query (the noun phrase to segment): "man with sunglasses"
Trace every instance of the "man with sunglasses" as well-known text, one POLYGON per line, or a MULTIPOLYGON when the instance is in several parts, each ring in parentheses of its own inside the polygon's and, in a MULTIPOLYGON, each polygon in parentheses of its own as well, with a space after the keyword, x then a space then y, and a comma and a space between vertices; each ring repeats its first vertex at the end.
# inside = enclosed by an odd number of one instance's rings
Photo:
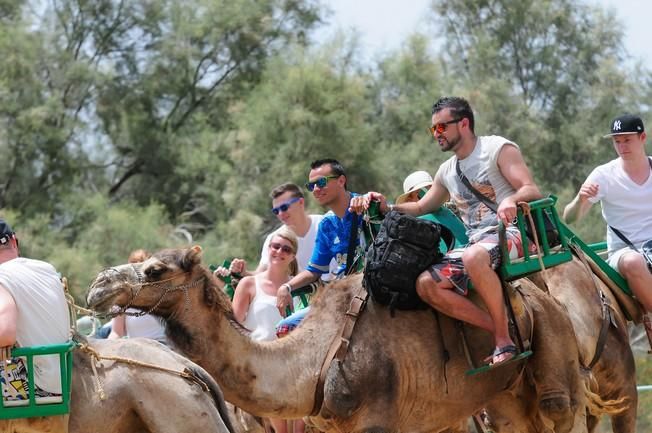
MULTIPOLYGON (((292 289, 305 286, 317 280, 324 274, 328 273, 331 261, 335 259, 337 267, 335 271, 336 275, 343 275, 347 270, 347 261, 349 250, 349 242, 352 232, 352 223, 356 228, 356 244, 353 249, 355 256, 364 250, 364 236, 360 235, 360 217, 349 210, 351 199, 359 194, 347 191, 347 178, 343 167, 336 159, 321 159, 312 162, 306 186, 318 203, 329 208, 320 224, 311 258, 306 269, 294 277, 287 283, 279 287, 277 297, 277 306, 282 309, 291 303, 290 293, 292 289)), ((295 327, 307 312, 305 308, 287 318, 279 324, 279 329, 295 327)))
POLYGON ((608 226, 607 233, 608 263, 626 279, 630 288, 647 312, 652 312, 652 275, 641 251, 646 248, 642 245, 652 239, 652 160, 647 155, 645 149, 646 135, 642 119, 637 115, 625 114, 614 119, 611 124, 611 132, 603 137, 611 139, 618 158, 595 168, 589 175, 572 202, 565 207, 563 217, 569 223, 580 220, 585 216, 593 204, 600 201, 602 208, 602 215, 608 226))
POLYGON ((423 197, 416 202, 388 205, 383 194, 371 192, 353 202, 356 212, 366 208, 371 200, 379 200, 381 213, 394 210, 417 216, 436 211, 449 199, 454 202, 467 229, 469 243, 465 248, 448 251, 442 262, 423 272, 417 280, 416 287, 418 295, 430 305, 445 314, 491 332, 494 336, 495 350, 486 360, 491 366, 507 362, 515 356, 516 349, 508 330, 508 324, 499 277, 494 271, 500 264, 501 258, 498 231, 498 219, 505 224, 509 254, 514 258, 523 254, 519 231, 512 223, 517 215, 517 202, 534 200, 541 197, 517 145, 501 136, 476 136, 474 129, 474 114, 467 100, 457 97, 444 97, 433 105, 430 132, 441 150, 453 152, 453 156, 440 166, 431 187, 423 197), (488 313, 466 298, 469 279, 486 304, 488 313), (468 188, 462 178, 462 174, 477 192, 498 203, 496 213, 468 188))
MULTIPOLYGON (((307 268, 314 246, 318 228, 323 216, 315 214, 308 214, 305 209, 305 197, 299 186, 293 183, 288 182, 275 187, 270 193, 272 204, 271 212, 275 215, 282 224, 288 227, 297 235, 298 243, 298 249, 296 257, 300 271, 307 268)), ((237 258, 232 261, 229 271, 233 273, 237 273, 244 276, 259 273, 267 269, 268 263, 268 248, 273 232, 266 237, 261 253, 261 259, 255 271, 251 272, 246 270, 246 262, 242 259, 237 258)), ((224 269, 218 268, 218 273, 224 274, 224 269)), ((325 278, 328 279, 328 273, 325 278)))
POLYGON ((35 346, 64 343, 68 340, 70 325, 67 303, 65 299, 63 286, 59 275, 51 264, 41 261, 19 257, 18 241, 15 234, 7 222, 0 218, 0 372, 2 376, 3 398, 7 401, 24 400, 27 396, 27 390, 36 388, 36 402, 49 398, 60 399, 61 389, 59 362, 58 356, 38 356, 34 358, 34 371, 36 387, 26 384, 27 378, 21 357, 9 363, 3 362, 10 357, 11 348, 15 345, 22 346, 35 346))

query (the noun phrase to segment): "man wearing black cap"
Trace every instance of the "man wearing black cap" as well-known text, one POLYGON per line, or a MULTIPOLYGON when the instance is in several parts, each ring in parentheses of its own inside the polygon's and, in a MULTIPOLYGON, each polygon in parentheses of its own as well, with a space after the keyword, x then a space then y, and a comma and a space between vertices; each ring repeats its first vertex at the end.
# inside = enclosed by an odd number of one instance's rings
MULTIPOLYGON (((8 359, 12 346, 17 345, 22 347, 65 343, 69 337, 70 321, 62 284, 59 275, 51 264, 41 261, 19 257, 17 236, 5 221, 0 218, 0 360, 8 359)), ((58 356, 35 356, 34 362, 37 402, 41 398, 61 394, 59 363, 58 356)), ((24 400, 27 396, 26 390, 34 387, 24 385, 25 378, 21 368, 13 368, 22 360, 14 360, 8 364, 0 363, 0 373, 4 376, 3 395, 6 401, 24 400)))
POLYGON ((564 219, 569 223, 583 218, 594 203, 600 201, 604 218, 607 224, 608 263, 626 279, 634 294, 648 312, 652 312, 652 275, 648 269, 645 259, 639 251, 642 244, 652 238, 652 162, 645 152, 646 133, 641 118, 635 115, 623 114, 611 122, 611 132, 604 137, 610 138, 619 157, 596 168, 592 171, 572 202, 567 205, 564 211, 564 219), (629 247, 628 243, 632 244, 636 249, 629 247))

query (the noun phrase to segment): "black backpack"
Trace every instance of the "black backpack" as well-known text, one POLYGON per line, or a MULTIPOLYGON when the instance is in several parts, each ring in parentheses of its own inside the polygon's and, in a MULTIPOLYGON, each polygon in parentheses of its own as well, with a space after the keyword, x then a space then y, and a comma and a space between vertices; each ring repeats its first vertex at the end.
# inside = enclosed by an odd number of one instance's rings
POLYGON ((376 237, 367 252, 363 283, 374 301, 383 305, 388 305, 393 313, 393 309, 409 310, 422 308, 427 305, 417 296, 415 284, 417 277, 431 265, 440 261, 442 257, 439 247, 442 236, 450 248, 454 241, 452 233, 444 226, 422 219, 392 211, 387 214, 376 237))

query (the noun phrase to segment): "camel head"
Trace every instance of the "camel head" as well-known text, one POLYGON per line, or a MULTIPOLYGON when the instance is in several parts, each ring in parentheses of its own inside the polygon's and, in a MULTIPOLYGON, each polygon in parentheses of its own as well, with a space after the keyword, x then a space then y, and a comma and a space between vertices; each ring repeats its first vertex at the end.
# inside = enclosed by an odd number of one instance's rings
POLYGON ((87 297, 87 303, 89 307, 99 312, 107 312, 112 306, 137 308, 161 316, 165 316, 172 312, 176 305, 183 304, 183 300, 197 286, 201 286, 205 279, 210 277, 210 273, 201 267, 201 247, 195 246, 188 249, 167 249, 158 252, 142 263, 130 263, 108 268, 99 273, 91 284, 87 297))

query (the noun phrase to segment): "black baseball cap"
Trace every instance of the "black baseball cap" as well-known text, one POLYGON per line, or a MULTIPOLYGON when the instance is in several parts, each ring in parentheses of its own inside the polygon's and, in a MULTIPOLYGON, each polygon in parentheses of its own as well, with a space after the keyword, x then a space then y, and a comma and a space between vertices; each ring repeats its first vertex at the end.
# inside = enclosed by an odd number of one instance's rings
POLYGON ((611 124, 611 131, 612 132, 602 137, 606 138, 618 135, 622 135, 636 133, 640 133, 644 132, 644 125, 642 119, 638 116, 630 114, 624 114, 614 119, 611 124))
POLYGON ((11 227, 7 222, 0 218, 0 245, 6 245, 9 241, 9 240, 15 236, 15 235, 11 227))

